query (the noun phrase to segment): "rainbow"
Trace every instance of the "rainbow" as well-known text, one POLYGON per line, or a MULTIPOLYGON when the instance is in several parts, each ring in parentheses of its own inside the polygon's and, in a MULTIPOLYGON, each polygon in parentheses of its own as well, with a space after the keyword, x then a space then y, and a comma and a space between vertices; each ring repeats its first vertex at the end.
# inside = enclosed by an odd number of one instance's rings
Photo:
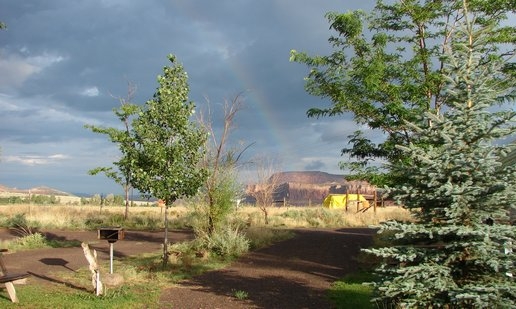
MULTIPOLYGON (((245 91, 246 103, 243 112, 247 112, 247 110, 252 109, 252 113, 255 113, 264 125, 267 131, 263 135, 263 140, 267 140, 267 144, 272 144, 277 146, 275 148, 277 153, 272 155, 289 159, 293 156, 293 151, 289 146, 289 140, 285 134, 285 130, 281 126, 281 120, 274 111, 270 98, 255 85, 260 85, 260 81, 255 80, 254 76, 249 68, 236 57, 232 57, 229 54, 227 58, 232 74, 240 83, 238 91, 245 91)), ((201 21, 197 24, 205 27, 199 12, 189 1, 182 1, 180 2, 172 2, 173 7, 174 6, 194 21, 201 21)), ((214 48, 220 50, 226 50, 227 44, 225 44, 226 39, 223 35, 213 39, 214 48)), ((262 148, 262 141, 256 141, 258 148, 262 148)), ((211 29, 200 29, 209 33, 211 29)))
MULTIPOLYGON (((253 75, 248 73, 253 70, 247 70, 245 64, 232 60, 230 62, 235 78, 240 81, 242 88, 248 92, 246 103, 246 109, 252 109, 252 112, 256 114, 259 119, 263 124, 264 129, 268 130, 264 134, 264 140, 268 140, 266 144, 271 144, 276 145, 277 155, 289 157, 290 151, 287 145, 290 144, 280 124, 281 124, 280 120, 272 107, 271 101, 267 94, 262 91, 259 91, 259 87, 255 87, 255 85, 259 85, 259 81, 255 80, 253 75)), ((258 147, 260 147, 260 141, 258 141, 258 147)))

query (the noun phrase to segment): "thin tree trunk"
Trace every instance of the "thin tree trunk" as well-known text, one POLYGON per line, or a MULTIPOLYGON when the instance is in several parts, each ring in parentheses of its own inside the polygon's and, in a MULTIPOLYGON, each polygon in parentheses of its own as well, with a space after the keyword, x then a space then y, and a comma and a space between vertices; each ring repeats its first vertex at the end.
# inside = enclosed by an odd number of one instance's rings
POLYGON ((167 265, 168 259, 168 201, 166 201, 165 208, 164 222, 165 226, 164 240, 163 247, 163 268, 164 270, 167 265))
POLYGON ((125 190, 125 208, 124 219, 127 220, 128 218, 129 201, 129 186, 126 186, 124 192, 125 190))

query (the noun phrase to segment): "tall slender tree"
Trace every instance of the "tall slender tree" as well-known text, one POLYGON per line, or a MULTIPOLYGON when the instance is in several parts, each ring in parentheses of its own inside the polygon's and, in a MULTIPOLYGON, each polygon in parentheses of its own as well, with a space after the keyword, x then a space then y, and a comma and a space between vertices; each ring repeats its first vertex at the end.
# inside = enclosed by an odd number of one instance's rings
POLYGON ((131 102, 134 96, 136 88, 131 82, 128 87, 128 93, 126 98, 119 98, 120 106, 113 110, 118 119, 122 122, 124 128, 120 129, 112 127, 105 127, 90 125, 86 125, 85 127, 96 133, 107 135, 111 142, 117 144, 121 154, 118 161, 113 162, 114 166, 106 167, 97 167, 87 172, 91 175, 96 175, 103 172, 107 177, 112 179, 117 183, 121 185, 124 191, 125 201, 125 209, 124 218, 127 219, 128 215, 130 202, 129 193, 132 187, 131 184, 133 172, 133 165, 136 155, 134 152, 135 142, 131 126, 131 122, 140 110, 139 106, 131 102))
MULTIPOLYGON (((384 141, 374 142, 360 130, 348 137, 351 147, 342 149, 342 154, 346 154, 357 161, 351 163, 343 162, 342 168, 350 168, 360 176, 380 183, 396 183, 400 176, 392 173, 379 177, 379 163, 386 162, 391 164, 406 163, 405 154, 394 145, 417 143, 411 127, 406 125, 407 121, 414 123, 420 120, 419 115, 428 111, 440 116, 448 104, 443 93, 445 82, 443 78, 444 62, 444 45, 448 44, 454 30, 450 25, 465 19, 462 0, 405 0, 387 1, 377 0, 375 9, 370 13, 359 11, 344 13, 330 12, 326 16, 335 35, 330 37, 329 42, 334 50, 332 54, 325 56, 312 56, 295 51, 291 51, 291 60, 306 64, 310 69, 305 88, 310 94, 330 99, 331 106, 323 108, 315 107, 308 110, 307 115, 311 117, 337 116, 349 113, 353 115, 355 122, 385 136, 384 141)), ((507 13, 516 11, 513 0, 487 1, 468 0, 471 12, 475 12, 478 17, 475 22, 480 25, 489 20, 499 25, 493 29, 483 51, 478 51, 480 57, 509 57, 514 54, 515 26, 499 26, 507 17, 507 13), (500 44, 509 44, 509 48, 499 49, 500 44)), ((514 63, 507 62, 505 68, 500 73, 500 79, 509 78, 515 74, 514 63)))
POLYGON ((514 190, 516 183, 516 169, 514 165, 501 168, 502 160, 513 146, 496 144, 499 140, 516 134, 516 113, 511 106, 499 105, 499 98, 513 96, 516 90, 515 78, 502 80, 508 63, 490 49, 491 37, 497 21, 468 10, 468 1, 464 0, 461 21, 449 25, 450 37, 445 47, 441 80, 443 90, 440 94, 448 106, 441 115, 429 110, 416 122, 404 122, 421 142, 397 146, 400 152, 411 160, 414 164, 393 166, 396 172, 406 175, 407 181, 389 190, 414 216, 414 222, 386 222, 381 227, 380 233, 391 232, 395 246, 365 250, 384 259, 379 269, 380 279, 376 284, 377 301, 403 308, 516 308, 516 287, 512 276, 515 269, 516 256, 512 252, 516 244, 516 227, 509 224, 508 211, 516 205, 514 190))
POLYGON ((163 200, 165 204, 165 234, 163 250, 163 265, 166 266, 168 258, 168 209, 178 199, 195 195, 204 182, 207 176, 207 171, 201 165, 205 150, 206 132, 190 119, 195 111, 195 104, 188 100, 189 88, 187 81, 187 74, 184 70, 182 65, 178 64, 174 55, 168 55, 171 65, 163 67, 163 75, 158 76, 159 86, 152 99, 146 102, 138 117, 133 123, 133 128, 135 139, 135 150, 136 154, 134 176, 131 181, 134 187, 141 192, 157 198, 163 200))

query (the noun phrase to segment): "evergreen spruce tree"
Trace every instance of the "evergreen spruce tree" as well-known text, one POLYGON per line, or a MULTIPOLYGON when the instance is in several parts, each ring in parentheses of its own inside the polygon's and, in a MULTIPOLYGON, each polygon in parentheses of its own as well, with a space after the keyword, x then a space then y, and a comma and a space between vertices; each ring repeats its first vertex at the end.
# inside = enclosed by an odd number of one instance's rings
POLYGON ((393 246, 364 250, 380 258, 382 262, 378 269, 379 278, 375 285, 376 301, 388 306, 406 308, 516 308, 515 254, 511 252, 516 244, 516 227, 509 224, 508 210, 516 205, 516 175, 514 166, 501 168, 500 160, 511 150, 509 145, 500 145, 499 140, 514 136, 516 115, 512 108, 507 108, 510 102, 500 102, 498 98, 512 96, 515 90, 515 80, 501 79, 504 62, 498 57, 483 57, 490 52, 486 48, 491 27, 487 20, 480 29, 471 14, 466 14, 462 25, 454 30, 454 36, 446 47, 445 94, 449 107, 442 116, 429 112, 422 116, 424 121, 411 124, 421 142, 399 147, 413 164, 393 166, 393 170, 407 176, 404 183, 389 189, 390 194, 413 213, 413 222, 385 222, 378 233, 391 236, 393 246))

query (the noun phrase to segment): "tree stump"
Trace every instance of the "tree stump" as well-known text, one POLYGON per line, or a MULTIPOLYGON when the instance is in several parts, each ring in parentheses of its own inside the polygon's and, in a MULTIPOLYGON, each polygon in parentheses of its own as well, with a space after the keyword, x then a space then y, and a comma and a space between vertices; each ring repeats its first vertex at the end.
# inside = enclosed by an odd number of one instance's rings
POLYGON ((88 244, 83 242, 81 245, 83 249, 84 253, 85 256, 89 264, 89 268, 92 273, 92 284, 96 294, 98 296, 103 294, 103 285, 100 279, 100 271, 99 266, 97 260, 97 254, 95 249, 91 250, 88 244))

